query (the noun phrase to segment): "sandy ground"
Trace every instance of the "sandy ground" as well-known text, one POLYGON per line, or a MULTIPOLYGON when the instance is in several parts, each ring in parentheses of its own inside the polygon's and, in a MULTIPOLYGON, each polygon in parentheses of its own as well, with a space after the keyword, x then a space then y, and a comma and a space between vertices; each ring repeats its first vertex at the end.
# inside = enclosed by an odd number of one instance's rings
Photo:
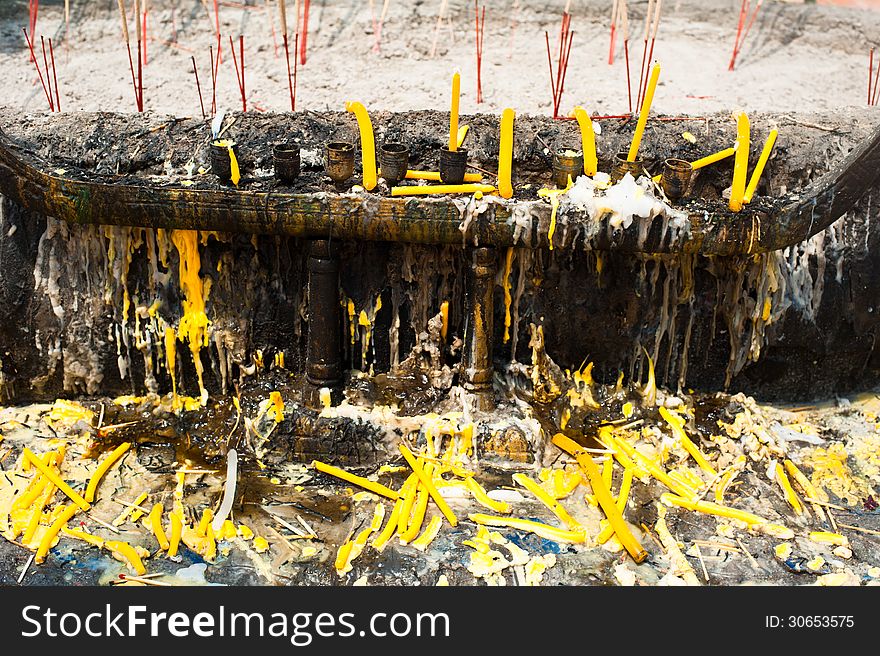
MULTIPOLYGON (((376 52, 369 2, 312 2, 306 66, 299 68, 297 105, 302 110, 342 109, 344 101, 358 99, 374 110, 441 109, 447 107, 451 74, 456 68, 462 71, 462 112, 497 112, 508 105, 526 113, 549 113, 551 98, 544 30, 548 31, 554 48, 564 1, 506 0, 487 3, 483 69, 484 104, 475 105, 475 55, 473 10, 469 2, 453 1, 438 34, 436 55, 431 56, 440 2, 390 2, 380 52, 376 52)), ((867 88, 867 50, 880 32, 880 11, 774 2, 765 2, 732 73, 727 70, 733 44, 739 8, 737 0, 679 1, 666 2, 654 55, 664 66, 654 105, 658 112, 695 114, 721 110, 814 110, 864 105, 867 88)), ((70 33, 65 36, 61 3, 42 4, 36 33, 56 37, 58 73, 63 110, 133 111, 134 99, 115 1, 73 2, 70 33)), ((195 54, 203 90, 210 109, 209 45, 215 40, 213 21, 196 0, 156 0, 149 13, 144 92, 147 110, 194 116, 200 112, 190 56, 195 54)), ((241 108, 228 37, 244 33, 248 107, 279 111, 289 108, 283 50, 273 46, 280 43, 279 19, 273 1, 249 0, 248 6, 221 3, 220 16, 224 55, 218 78, 217 98, 221 107, 241 108)), ((574 39, 562 106, 565 112, 578 103, 605 115, 628 111, 625 69, 621 39, 614 65, 607 65, 611 1, 572 1, 574 39)), ((41 110, 47 104, 28 57, 21 29, 27 22, 27 3, 17 0, 0 9, 0 64, 4 71, 4 103, 41 110)), ((631 65, 635 79, 639 75, 645 2, 631 2, 631 65)), ((287 16, 293 32, 293 9, 287 16)))

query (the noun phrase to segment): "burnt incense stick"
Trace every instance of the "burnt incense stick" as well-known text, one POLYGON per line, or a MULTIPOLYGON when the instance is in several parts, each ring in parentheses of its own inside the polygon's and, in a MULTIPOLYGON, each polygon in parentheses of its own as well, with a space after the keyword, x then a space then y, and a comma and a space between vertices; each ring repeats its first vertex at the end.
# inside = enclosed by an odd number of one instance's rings
POLYGON ((54 101, 52 98, 53 92, 52 81, 49 77, 49 69, 45 41, 44 37, 41 34, 41 46, 44 63, 44 68, 46 72, 46 79, 48 87, 48 93, 51 111, 55 112, 55 106, 54 101))
POLYGON ((191 56, 193 70, 195 77, 200 104, 203 121, 206 119, 206 115, 204 105, 196 63, 194 56, 191 56))
POLYGON ((626 0, 620 0, 620 12, 621 24, 623 35, 624 48, 627 83, 627 92, 629 112, 631 115, 633 110, 632 105, 632 98, 631 79, 629 53, 628 45, 629 39, 629 31, 627 7, 626 0))
MULTIPOLYGON (((652 24, 652 30, 650 39, 650 46, 648 54, 648 66, 653 60, 653 55, 655 42, 659 27, 662 4, 662 0, 656 0, 654 18, 652 24)), ((646 73, 644 81, 644 87, 640 90, 639 97, 639 104, 640 106, 646 92, 649 77, 646 73)))
MULTIPOLYGON (((54 83, 56 99, 55 108, 57 112, 61 112, 60 94, 59 91, 53 45, 51 37, 49 40, 49 45, 52 68, 52 72, 54 83)), ((48 69, 47 71, 47 78, 48 76, 48 69)))
POLYGON ((233 38, 230 35, 229 39, 239 88, 242 100, 243 112, 247 111, 246 97, 244 75, 244 55, 243 44, 244 38, 241 34, 239 38, 240 50, 240 54, 238 58, 236 56, 233 38), (239 69, 239 59, 241 62, 241 69, 239 69))
POLYGON ((31 55, 31 59, 34 63, 38 73, 39 78, 48 102, 50 109, 54 111, 53 101, 44 80, 36 58, 32 42, 28 35, 27 29, 23 28, 23 32, 31 55))

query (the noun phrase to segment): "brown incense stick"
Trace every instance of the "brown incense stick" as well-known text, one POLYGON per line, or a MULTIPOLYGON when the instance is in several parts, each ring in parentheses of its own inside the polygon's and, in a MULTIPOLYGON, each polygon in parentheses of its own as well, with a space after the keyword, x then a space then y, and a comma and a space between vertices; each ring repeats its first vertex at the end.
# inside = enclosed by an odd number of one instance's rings
MULTIPOLYGON (((61 112, 60 95, 58 85, 57 76, 52 39, 50 37, 49 42, 50 53, 52 68, 52 72, 54 83, 56 99, 55 108, 57 112, 61 112)), ((47 71, 47 77, 48 75, 48 69, 47 71)))
POLYGON ((191 56, 193 70, 195 77, 200 104, 203 121, 206 119, 206 115, 204 105, 196 63, 194 56, 191 56))

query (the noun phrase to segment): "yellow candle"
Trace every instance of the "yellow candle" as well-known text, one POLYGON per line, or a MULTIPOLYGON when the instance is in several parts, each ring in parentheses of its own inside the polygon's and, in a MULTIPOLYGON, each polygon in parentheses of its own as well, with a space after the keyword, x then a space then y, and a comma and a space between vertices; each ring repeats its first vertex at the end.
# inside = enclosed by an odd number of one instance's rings
POLYGON ((197 527, 197 533, 201 536, 206 536, 209 527, 212 521, 214 515, 212 510, 210 508, 206 508, 203 512, 202 516, 199 523, 197 527))
POLYGON ((162 521, 163 507, 161 503, 155 503, 149 515, 151 529, 158 542, 161 549, 166 551, 170 545, 162 526, 162 521))
POLYGON ((465 480, 466 487, 471 493, 476 501, 487 508, 499 513, 506 514, 511 513, 511 508, 509 504, 505 502, 495 500, 488 496, 484 489, 472 476, 468 476, 465 480))
POLYGON ((78 509, 77 504, 68 504, 44 534, 41 540, 35 555, 35 563, 43 563, 54 540, 61 528, 65 526, 70 519, 74 516, 78 509))
POLYGON ((665 485, 671 490, 680 496, 689 498, 694 496, 694 491, 690 488, 676 482, 661 468, 654 462, 638 451, 623 439, 617 439, 612 437, 613 442, 630 457, 634 463, 635 463, 654 478, 665 485))
POLYGON ((582 148, 584 163, 584 173, 589 176, 594 176, 597 171, 598 164, 595 140, 595 134, 593 129, 592 120, 586 110, 580 106, 574 107, 574 113, 579 125, 582 139, 582 148))
POLYGON ((739 520, 751 525, 768 523, 766 519, 748 512, 720 505, 715 503, 699 500, 695 501, 687 499, 668 493, 661 494, 661 501, 667 505, 672 505, 685 508, 691 510, 739 520))
POLYGON ((618 537, 620 542, 637 563, 643 562, 647 557, 647 552, 629 530, 609 490, 605 486, 600 471, 588 452, 575 442, 559 432, 552 439, 553 444, 574 457, 589 479, 592 491, 618 537))
POLYGON ((828 544, 838 546, 847 546, 849 543, 847 538, 840 534, 824 531, 814 531, 809 534, 810 539, 815 542, 823 544, 828 544))
POLYGON ((30 543, 34 536, 43 516, 43 511, 46 505, 55 494, 56 490, 55 486, 50 482, 44 489, 44 491, 32 513, 24 534, 22 538, 22 543, 26 545, 30 543))
POLYGON ((729 206, 732 211, 737 212, 741 210, 745 191, 749 152, 750 126, 748 116, 742 111, 737 117, 737 131, 738 137, 736 147, 734 170, 729 206))
POLYGON ((796 515, 800 516, 803 512, 803 507, 794 490, 781 464, 777 462, 775 466, 775 476, 777 481, 782 489, 787 502, 791 505, 796 515))
POLYGON ((373 129, 368 113, 361 102, 347 102, 345 106, 347 111, 354 113, 357 120, 360 134, 362 158, 363 186, 368 191, 374 189, 377 183, 377 172, 373 129))
MULTIPOLYGON (((25 489, 15 500, 11 509, 26 508, 30 507, 43 491, 46 485, 51 484, 41 472, 36 471, 31 481, 25 489)), ((43 455, 43 463, 50 467, 55 458, 53 453, 48 453, 43 455)), ((23 464, 30 468, 30 460, 24 457, 23 464)))
POLYGON ((469 194, 478 192, 483 193, 491 193, 495 191, 495 187, 491 185, 470 183, 469 184, 451 185, 418 186, 396 187, 391 188, 391 195, 395 197, 405 196, 458 194, 465 193, 469 194))
POLYGON ((419 482, 418 477, 415 473, 411 473, 400 490, 402 504, 400 512, 397 519, 397 532, 400 536, 405 532, 408 525, 419 487, 419 482))
POLYGON ((508 527, 534 533, 546 539, 562 543, 584 543, 587 537, 586 528, 575 531, 561 529, 535 521, 506 517, 501 517, 477 513, 469 514, 470 519, 479 524, 496 527, 508 527))
POLYGON ((458 129, 457 138, 457 145, 459 149, 462 145, 468 133, 469 129, 469 125, 463 125, 458 129))
POLYGON ((708 462, 698 447, 688 437, 684 429, 684 420, 671 412, 666 407, 661 407, 659 411, 661 415, 671 427, 674 435, 678 438, 684 448, 693 458, 700 468, 708 474, 713 477, 717 476, 717 472, 708 462))
POLYGON ((180 517, 176 512, 172 512, 170 516, 171 520, 171 537, 169 543, 167 554, 170 557, 174 557, 177 555, 182 533, 182 521, 180 517))
POLYGON ((81 509, 85 511, 89 510, 90 504, 77 493, 65 482, 53 470, 37 457, 26 447, 24 450, 25 457, 47 478, 60 490, 66 495, 81 509))
MULTIPOLYGON (((412 511, 409 523, 406 529, 400 536, 400 544, 407 544, 417 537, 423 524, 427 507, 429 496, 423 485, 419 485, 417 499, 412 511)), ((425 473, 430 476, 433 471, 433 464, 428 463, 425 467, 425 473)))
POLYGON ((693 170, 699 169, 732 156, 736 153, 736 149, 732 147, 724 149, 715 153, 691 162, 691 166, 693 170))
POLYGON ((652 69, 651 74, 640 111, 635 133, 631 145, 628 155, 627 161, 632 162, 636 160, 637 155, 648 117, 660 72, 660 65, 658 62, 652 69))
POLYGON ((146 569, 140 557, 135 549, 128 543, 120 541, 107 541, 104 546, 111 551, 121 556, 128 562, 138 575, 142 575, 146 573, 146 569))
MULTIPOLYGON (((440 180, 440 175, 438 171, 408 170, 405 176, 406 179, 412 179, 439 182, 440 180)), ((465 173, 464 178, 464 182, 480 182, 482 179, 482 175, 478 173, 465 173)), ((381 168, 378 173, 381 177, 381 168)))
POLYGON ((429 475, 419 466, 410 450, 403 444, 399 444, 399 450, 407 462, 425 487, 440 510, 453 527, 457 525, 457 519, 445 500, 439 493, 429 475))
POLYGON ((753 172, 743 198, 744 203, 749 203, 755 192, 761 176, 774 146, 779 132, 774 128, 768 136, 759 159, 753 172))
POLYGON ((65 527, 61 527, 61 532, 70 537, 73 537, 84 541, 92 545, 100 548, 104 546, 105 542, 104 539, 90 533, 77 529, 69 529, 65 527))
POLYGON ((114 463, 120 459, 130 448, 131 443, 126 442, 121 444, 109 455, 101 462, 91 477, 87 486, 85 496, 85 500, 90 503, 94 501, 97 488, 100 481, 114 463))
POLYGON ((451 101, 450 122, 450 127, 448 147, 450 151, 457 151, 458 145, 459 104, 460 90, 460 74, 456 71, 453 76, 451 101))
POLYGON ((334 466, 315 460, 311 464, 319 471, 356 485, 376 494, 395 500, 401 496, 396 492, 385 486, 362 477, 352 474, 334 466))
POLYGON ((421 551, 425 551, 430 544, 437 535, 442 524, 442 517, 434 515, 431 519, 428 525, 420 536, 410 544, 411 546, 421 551))
POLYGON ((395 503, 390 516, 384 528, 380 534, 374 538, 372 545, 377 551, 381 552, 396 530, 403 502, 400 498, 395 503))
POLYGON ((500 146, 498 170, 498 185, 499 193, 502 198, 508 199, 513 196, 513 189, 511 180, 512 172, 513 130, 514 125, 515 113, 513 109, 505 108, 502 113, 500 129, 500 146))
POLYGON ((551 497, 548 493, 529 477, 521 473, 517 473, 512 476, 514 481, 518 483, 527 489, 555 514, 571 530, 576 530, 583 529, 582 525, 571 517, 562 505, 556 500, 551 497))
POLYGON ((785 459, 784 465, 789 474, 800 486, 808 499, 824 502, 828 502, 828 496, 823 490, 815 488, 810 481, 790 459, 785 459))

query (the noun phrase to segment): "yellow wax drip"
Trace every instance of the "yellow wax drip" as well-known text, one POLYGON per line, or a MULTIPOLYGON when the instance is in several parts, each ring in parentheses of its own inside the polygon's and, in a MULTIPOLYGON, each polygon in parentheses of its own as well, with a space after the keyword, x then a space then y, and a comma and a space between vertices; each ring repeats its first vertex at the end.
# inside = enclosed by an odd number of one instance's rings
POLYGON ((507 343, 510 339, 511 313, 512 298, 510 284, 510 277, 514 252, 513 247, 509 247, 506 254, 503 281, 503 286, 505 310, 504 331, 503 342, 507 343))
POLYGON ((208 335, 207 330, 210 324, 205 313, 205 303, 202 280, 199 276, 200 258, 198 247, 198 232, 188 230, 173 230, 171 238, 179 254, 179 281, 183 297, 183 313, 178 326, 178 333, 181 339, 189 343, 197 375, 201 399, 203 406, 207 401, 208 395, 203 383, 203 367, 199 354, 201 348, 208 346, 208 335))

